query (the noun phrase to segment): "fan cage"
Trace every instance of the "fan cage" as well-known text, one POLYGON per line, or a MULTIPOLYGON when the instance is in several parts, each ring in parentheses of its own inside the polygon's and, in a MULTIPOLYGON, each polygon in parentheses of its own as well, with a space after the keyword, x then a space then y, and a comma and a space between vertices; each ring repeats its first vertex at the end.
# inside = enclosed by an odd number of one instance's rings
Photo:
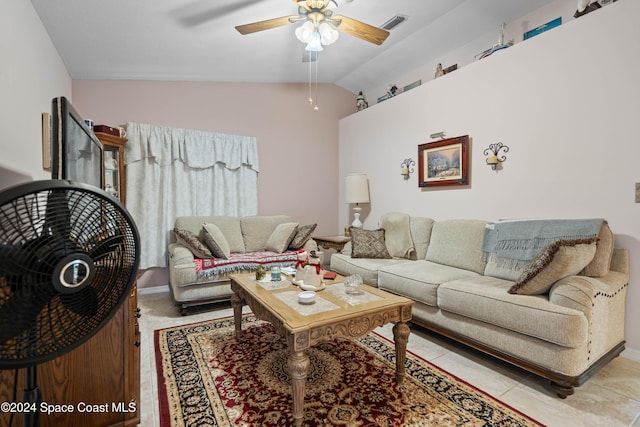
POLYGON ((139 236, 132 218, 117 200, 107 193, 93 186, 56 180, 31 183, 14 191, 4 192, 0 198, 0 368, 16 368, 44 362, 67 352, 86 341, 109 320, 128 296, 135 280, 138 266, 139 236), (75 289, 62 287, 63 292, 53 286, 56 276, 54 270, 62 264, 61 260, 83 257, 93 269, 93 275, 75 289))

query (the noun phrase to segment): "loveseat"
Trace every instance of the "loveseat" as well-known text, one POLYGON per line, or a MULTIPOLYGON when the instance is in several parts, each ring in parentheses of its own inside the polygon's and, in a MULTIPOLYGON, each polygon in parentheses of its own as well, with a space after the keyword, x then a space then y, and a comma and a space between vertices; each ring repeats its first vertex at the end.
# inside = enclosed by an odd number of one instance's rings
POLYGON ((297 250, 304 248, 310 251, 317 251, 317 245, 311 236, 317 224, 302 225, 285 215, 236 217, 230 216, 185 216, 176 218, 168 253, 169 275, 169 284, 174 299, 180 307, 182 314, 187 314, 192 307, 201 305, 230 300, 232 293, 228 276, 233 273, 256 271, 259 265, 269 268, 274 266, 285 267, 294 266, 297 259, 297 250))
POLYGON ((625 298, 629 279, 629 261, 626 249, 614 249, 614 236, 605 220, 561 220, 488 222, 484 220, 456 219, 440 221, 393 212, 382 217, 379 230, 352 229, 352 242, 330 260, 331 269, 343 275, 360 274, 366 283, 415 300, 412 322, 487 353, 550 380, 552 387, 560 398, 566 397, 624 349, 625 298))

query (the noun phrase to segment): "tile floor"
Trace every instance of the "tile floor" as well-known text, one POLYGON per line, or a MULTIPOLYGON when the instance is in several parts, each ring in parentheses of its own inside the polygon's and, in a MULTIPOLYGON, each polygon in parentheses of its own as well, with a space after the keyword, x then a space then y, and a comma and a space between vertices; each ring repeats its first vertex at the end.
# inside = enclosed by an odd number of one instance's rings
MULTIPOLYGON (((576 393, 564 400, 556 398, 545 380, 471 350, 414 326, 409 340, 408 349, 449 372, 481 389, 518 410, 549 426, 566 427, 640 427, 640 363, 624 355, 617 358, 584 385, 576 389, 576 393)), ((141 426, 155 427, 160 426, 158 411, 157 380, 154 352, 153 331, 157 329, 233 315, 230 307, 222 307, 218 310, 182 317, 173 303, 168 288, 139 291, 138 300, 142 315, 140 322, 142 338, 141 357, 141 426)), ((383 335, 392 338, 391 325, 376 330, 383 335)))

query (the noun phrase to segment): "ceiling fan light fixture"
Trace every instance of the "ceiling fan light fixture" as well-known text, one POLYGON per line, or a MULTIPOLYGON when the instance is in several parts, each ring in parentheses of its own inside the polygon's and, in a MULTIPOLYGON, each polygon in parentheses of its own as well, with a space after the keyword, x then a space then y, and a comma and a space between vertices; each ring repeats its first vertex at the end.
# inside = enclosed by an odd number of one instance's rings
POLYGON ((339 32, 330 24, 326 22, 322 22, 319 27, 319 31, 321 38, 321 43, 326 46, 333 44, 337 40, 339 36, 339 32))
POLYGON ((312 35, 311 39, 305 48, 307 51, 318 52, 323 51, 323 49, 321 41, 321 37, 320 33, 316 31, 312 35))
POLYGON ((310 21, 306 21, 300 26, 295 30, 295 34, 299 41, 306 43, 310 43, 312 39, 315 32, 315 28, 314 24, 310 21))

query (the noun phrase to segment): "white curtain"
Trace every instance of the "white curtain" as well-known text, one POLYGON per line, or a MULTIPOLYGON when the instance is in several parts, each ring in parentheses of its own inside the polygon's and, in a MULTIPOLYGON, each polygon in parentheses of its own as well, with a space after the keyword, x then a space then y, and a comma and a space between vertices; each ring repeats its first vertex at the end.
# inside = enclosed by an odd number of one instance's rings
POLYGON ((141 239, 141 269, 167 266, 166 254, 171 230, 177 216, 206 215, 221 215, 244 216, 257 214, 257 177, 259 170, 256 138, 252 137, 193 130, 163 127, 147 124, 127 123, 128 142, 125 146, 126 186, 126 205, 137 225, 141 239))

